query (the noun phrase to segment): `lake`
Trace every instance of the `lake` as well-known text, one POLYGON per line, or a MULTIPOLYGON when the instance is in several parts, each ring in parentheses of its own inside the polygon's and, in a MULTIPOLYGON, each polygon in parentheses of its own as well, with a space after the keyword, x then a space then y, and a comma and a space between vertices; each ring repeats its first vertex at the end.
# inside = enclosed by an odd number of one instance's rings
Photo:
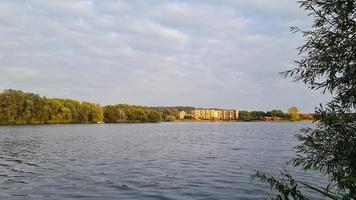
MULTIPOLYGON (((0 199, 28 199, 32 200, 43 199, 265 199, 270 190, 267 185, 259 183, 251 183, 250 177, 254 169, 259 169, 276 174, 283 169, 283 164, 292 158, 295 152, 293 148, 297 143, 294 136, 300 129, 314 124, 302 123, 229 122, 213 122, 191 123, 180 122, 176 123, 136 124, 65 125, 25 126, 6 126, 0 127, 0 199)), ((319 175, 305 173, 301 170, 290 168, 291 172, 300 180, 319 184, 323 183, 319 175)), ((311 194, 312 199, 319 198, 311 194)))

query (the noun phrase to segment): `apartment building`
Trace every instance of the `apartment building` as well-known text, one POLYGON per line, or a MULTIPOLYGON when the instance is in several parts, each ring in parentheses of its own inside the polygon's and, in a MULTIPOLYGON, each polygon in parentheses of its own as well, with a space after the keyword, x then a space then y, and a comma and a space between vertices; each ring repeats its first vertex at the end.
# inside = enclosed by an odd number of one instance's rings
POLYGON ((194 109, 196 110, 192 110, 192 115, 195 119, 204 120, 237 120, 239 115, 238 114, 238 110, 234 110, 216 109, 194 109))

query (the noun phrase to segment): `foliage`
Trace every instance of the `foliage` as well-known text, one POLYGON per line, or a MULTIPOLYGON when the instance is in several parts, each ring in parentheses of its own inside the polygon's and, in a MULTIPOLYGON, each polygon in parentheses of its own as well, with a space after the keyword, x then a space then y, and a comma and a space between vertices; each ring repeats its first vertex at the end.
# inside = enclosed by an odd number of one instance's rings
POLYGON ((298 134, 297 137, 302 143, 297 146, 297 156, 293 162, 295 166, 301 166, 307 170, 317 170, 331 178, 331 183, 336 182, 338 189, 346 192, 345 196, 356 197, 356 184, 353 182, 344 181, 348 178, 356 177, 356 129, 355 116, 353 115, 344 113, 342 109, 337 105, 330 105, 326 108, 321 107, 317 111, 316 119, 320 121, 319 122, 316 129, 307 128, 302 130, 302 134, 298 134))
POLYGON ((165 117, 165 121, 170 122, 177 120, 176 119, 176 117, 171 115, 166 115, 165 117))
POLYGON ((171 121, 166 119, 168 119, 168 118, 172 119, 174 116, 174 118, 173 122, 175 119, 179 119, 179 111, 176 109, 171 109, 167 108, 169 109, 165 109, 162 111, 163 119, 165 119, 167 121, 171 121))
POLYGON ((301 32, 306 40, 305 44, 299 48, 300 54, 302 58, 296 62, 297 67, 282 74, 286 77, 291 75, 297 81, 302 81, 312 89, 316 90, 320 89, 324 92, 329 92, 335 95, 335 100, 341 103, 346 108, 351 106, 355 109, 356 101, 356 89, 355 85, 356 67, 356 4, 355 0, 336 0, 332 1, 326 0, 304 0, 300 2, 302 7, 314 18, 313 29, 308 31, 302 31, 295 27, 291 29, 296 32, 301 32))
POLYGON ((148 113, 147 117, 148 115, 149 122, 153 123, 160 122, 162 119, 162 117, 160 113, 154 110, 152 110, 148 113))
POLYGON ((96 123, 102 121, 102 111, 101 106, 85 102, 81 103, 77 101, 65 99, 48 99, 32 93, 25 93, 21 91, 11 90, 6 90, 2 93, 0 93, 0 124, 4 125, 27 124, 41 124, 56 123, 54 124, 63 123, 96 123))
MULTIPOLYGON (((265 120, 265 117, 270 117, 277 118, 277 117, 281 119, 287 120, 291 119, 289 114, 283 112, 282 110, 278 109, 273 109, 275 110, 267 111, 268 112, 260 111, 240 111, 239 114, 239 119, 242 120, 246 121, 255 120, 265 120)), ((309 114, 302 115, 299 113, 299 109, 295 117, 297 120, 301 119, 301 116, 303 116, 307 119, 312 119, 313 117, 314 116, 309 114)))
POLYGON ((266 113, 266 116, 271 117, 277 117, 284 118, 285 116, 284 112, 283 111, 278 109, 275 109, 266 113))
POLYGON ((270 175, 262 172, 260 171, 256 171, 256 172, 252 177, 252 181, 258 180, 262 182, 267 183, 270 185, 273 190, 276 190, 280 193, 271 198, 273 199, 280 200, 288 200, 293 198, 295 200, 307 200, 307 199, 302 193, 300 190, 300 186, 298 184, 292 176, 286 172, 281 172, 282 176, 282 178, 277 179, 270 175))
POLYGON ((299 108, 295 107, 292 107, 288 109, 288 113, 289 113, 290 120, 295 121, 297 121, 301 119, 300 115, 300 111, 299 108))
MULTIPOLYGON (((307 39, 306 43, 300 48, 300 54, 305 56, 301 60, 297 61, 297 67, 285 73, 284 76, 291 76, 297 81, 302 81, 312 89, 316 90, 320 89, 324 92, 329 92, 335 96, 329 104, 325 107, 321 107, 316 110, 316 118, 319 122, 316 129, 304 129, 303 134, 299 134, 298 138, 302 143, 297 146, 298 153, 297 158, 293 161, 296 166, 302 166, 307 170, 317 170, 331 177, 331 181, 335 181, 338 189, 345 192, 345 197, 356 197, 356 187, 354 183, 351 184, 343 181, 346 178, 356 177, 356 121, 353 113, 356 105, 356 8, 356 2, 352 0, 319 1, 303 0, 301 6, 305 8, 314 18, 313 30, 309 31, 301 31, 307 39)), ((295 32, 301 30, 294 28, 295 32)))
POLYGON ((49 99, 47 102, 49 114, 49 117, 47 121, 49 123, 69 123, 72 121, 72 117, 70 109, 69 109, 63 105, 61 101, 56 99, 49 99))
MULTIPOLYGON (((87 102, 81 102, 69 99, 48 99, 32 93, 25 93, 21 91, 11 90, 6 90, 0 94, 0 125, 14 125, 19 124, 23 125, 28 124, 52 124, 75 123, 96 123, 104 121, 109 123, 126 122, 158 122, 162 121, 162 114, 146 107, 125 105, 125 104, 104 106, 104 112, 100 105, 87 102)), ((169 110, 169 113, 175 114, 179 111, 173 110, 169 110)))
POLYGON ((94 123, 103 121, 103 111, 100 105, 96 105, 88 102, 82 102, 81 105, 80 109, 79 116, 82 116, 78 122, 79 123, 94 123))
POLYGON ((250 121, 252 118, 251 113, 247 111, 240 111, 239 114, 239 119, 245 121, 250 121))
POLYGON ((321 188, 310 184, 305 182, 299 181, 294 179, 291 174, 287 173, 285 170, 281 172, 281 177, 277 178, 273 177, 273 176, 268 174, 261 171, 256 171, 256 173, 251 177, 253 181, 257 180, 266 183, 270 185, 272 190, 276 190, 280 193, 272 197, 271 199, 282 200, 287 200, 291 199, 298 200, 307 200, 308 198, 303 194, 302 189, 308 189, 315 192, 321 194, 319 195, 324 196, 334 200, 340 200, 345 199, 344 197, 331 191, 327 188, 321 188))
POLYGON ((161 114, 156 111, 146 107, 139 106, 135 106, 124 104, 119 104, 117 105, 110 105, 106 106, 103 108, 104 122, 109 123, 135 122, 137 123, 140 122, 160 122, 162 119, 161 114))
POLYGON ((161 113, 165 110, 169 109, 173 109, 179 111, 184 111, 188 114, 191 114, 191 111, 195 109, 195 107, 183 106, 175 106, 171 107, 149 107, 149 108, 157 111, 161 113))
POLYGON ((250 112, 251 116, 251 119, 254 120, 263 120, 265 116, 266 117, 267 116, 266 112, 262 111, 252 111, 250 112))
POLYGON ((329 187, 333 187, 342 195, 342 199, 356 199, 356 185, 354 180, 356 176, 356 122, 355 118, 356 98, 356 0, 301 0, 301 7, 305 9, 314 20, 312 30, 302 31, 295 27, 291 29, 296 32, 301 32, 306 39, 305 44, 299 48, 301 59, 295 62, 297 66, 293 69, 283 73, 283 77, 293 77, 295 81, 301 81, 314 90, 320 90, 324 93, 332 93, 333 99, 325 106, 320 106, 316 111, 317 128, 313 129, 303 129, 301 134, 297 136, 301 144, 297 146, 297 156, 292 163, 296 166, 301 166, 306 170, 313 170, 318 171, 330 178, 330 182, 329 187))

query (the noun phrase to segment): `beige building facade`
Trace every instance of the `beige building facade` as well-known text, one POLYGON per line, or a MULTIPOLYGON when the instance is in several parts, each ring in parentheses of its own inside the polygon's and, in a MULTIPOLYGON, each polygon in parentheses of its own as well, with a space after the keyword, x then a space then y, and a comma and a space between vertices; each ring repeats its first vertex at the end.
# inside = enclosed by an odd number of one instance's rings
POLYGON ((195 119, 202 120, 228 120, 226 121, 232 120, 236 120, 240 117, 239 116, 238 110, 233 110, 215 109, 194 109, 196 110, 192 110, 192 115, 195 119))
POLYGON ((180 111, 179 114, 179 119, 184 119, 187 114, 185 111, 180 111))

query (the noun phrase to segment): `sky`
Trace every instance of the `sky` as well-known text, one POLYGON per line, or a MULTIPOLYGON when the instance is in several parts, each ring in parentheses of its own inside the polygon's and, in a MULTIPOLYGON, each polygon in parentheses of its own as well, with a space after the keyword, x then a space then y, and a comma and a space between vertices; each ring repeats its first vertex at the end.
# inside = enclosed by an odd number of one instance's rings
POLYGON ((329 98, 317 91, 311 91, 301 83, 295 83, 290 79, 284 79, 278 74, 293 67, 298 55, 297 47, 303 45, 303 38, 299 35, 290 33, 290 26, 296 26, 306 29, 310 27, 311 20, 294 0, 191 0, 187 1, 175 0, 50 0, 0 0, 0 90, 12 88, 37 93, 49 97, 71 98, 105 104, 125 103, 149 106, 186 106, 231 108, 243 110, 269 110, 277 108, 285 110, 292 106, 297 106, 304 112, 312 112, 315 107, 329 98))

